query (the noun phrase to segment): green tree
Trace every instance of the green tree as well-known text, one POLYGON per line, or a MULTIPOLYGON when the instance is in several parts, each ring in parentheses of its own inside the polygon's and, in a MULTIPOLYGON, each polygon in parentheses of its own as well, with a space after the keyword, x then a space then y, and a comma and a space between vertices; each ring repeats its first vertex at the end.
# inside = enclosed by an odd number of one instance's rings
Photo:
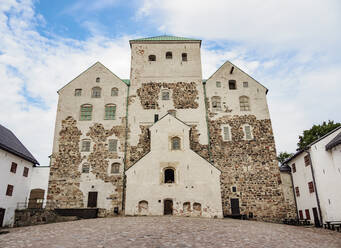
POLYGON ((284 161, 293 155, 293 153, 281 152, 280 152, 277 157, 277 160, 281 163, 279 164, 283 164, 284 161))
POLYGON ((302 137, 300 134, 299 138, 299 142, 297 144, 298 147, 297 150, 302 150, 306 148, 309 144, 315 141, 329 132, 338 127, 341 125, 341 123, 334 123, 334 121, 330 121, 329 119, 328 123, 324 122, 323 121, 322 125, 313 125, 313 127, 312 128, 308 130, 305 130, 304 129, 302 137))

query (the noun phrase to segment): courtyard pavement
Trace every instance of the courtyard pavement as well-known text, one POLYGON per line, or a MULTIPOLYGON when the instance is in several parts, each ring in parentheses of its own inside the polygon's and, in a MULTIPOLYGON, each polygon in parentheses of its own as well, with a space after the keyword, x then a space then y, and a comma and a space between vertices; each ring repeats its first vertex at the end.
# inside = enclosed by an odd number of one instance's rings
POLYGON ((89 247, 93 248, 112 247, 215 247, 227 247, 231 248, 238 247, 280 247, 341 248, 341 233, 310 227, 300 227, 252 221, 245 221, 230 219, 217 219, 174 217, 117 217, 115 218, 104 218, 75 221, 9 229, 10 233, 0 235, 0 248, 36 247, 41 248, 68 248, 89 247))

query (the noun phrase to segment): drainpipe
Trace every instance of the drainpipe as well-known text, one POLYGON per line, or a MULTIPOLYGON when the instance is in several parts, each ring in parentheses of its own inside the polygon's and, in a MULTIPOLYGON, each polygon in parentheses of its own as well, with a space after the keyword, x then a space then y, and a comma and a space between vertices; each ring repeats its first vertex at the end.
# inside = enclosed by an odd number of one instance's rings
POLYGON ((125 210, 125 206, 126 188, 126 173, 125 175, 127 164, 127 144, 128 136, 127 138, 128 132, 128 111, 129 95, 130 85, 129 83, 127 91, 126 108, 126 118, 125 135, 125 141, 124 158, 123 175, 123 184, 122 201, 122 211, 124 214, 125 210))
POLYGON ((206 82, 203 82, 204 96, 205 109, 206 119, 207 131, 208 141, 208 145, 209 161, 212 162, 212 157, 210 145, 210 132, 208 118, 208 105, 206 99, 207 99, 206 94, 206 82))
POLYGON ((319 198, 316 185, 314 170, 313 166, 310 152, 307 150, 306 152, 308 153, 310 162, 311 170, 315 192, 317 203, 319 213, 321 222, 321 226, 323 226, 323 220, 320 204, 319 198))

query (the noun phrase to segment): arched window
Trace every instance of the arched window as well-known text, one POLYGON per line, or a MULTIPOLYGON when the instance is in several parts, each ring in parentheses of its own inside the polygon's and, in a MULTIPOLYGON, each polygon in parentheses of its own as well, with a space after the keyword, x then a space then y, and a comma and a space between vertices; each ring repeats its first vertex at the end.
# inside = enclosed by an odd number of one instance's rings
POLYGON ((249 98, 246 96, 241 96, 240 98, 239 96, 240 106, 240 110, 243 111, 250 111, 250 107, 249 98))
POLYGON ((85 104, 81 106, 80 115, 80 120, 91 120, 92 118, 92 105, 86 104, 85 104))
POLYGON ((100 98, 101 96, 101 88, 99 87, 95 87, 93 88, 92 89, 92 98, 100 98))
POLYGON ((149 61, 156 61, 156 56, 154 55, 149 55, 148 58, 149 61))
POLYGON ((116 105, 112 104, 108 104, 106 105, 105 106, 105 120, 115 120, 116 110, 116 105))
POLYGON ((172 150, 180 150, 181 146, 181 139, 178 137, 173 137, 171 140, 171 146, 172 150))
POLYGON ((120 169, 120 163, 113 163, 111 166, 111 172, 112 174, 116 174, 119 173, 120 169))
POLYGON ((193 210, 195 211, 199 211, 197 212, 201 211, 201 204, 196 202, 193 204, 193 210))
POLYGON ((243 130, 244 128, 244 136, 246 140, 252 140, 253 138, 252 129, 250 125, 244 125, 243 130))
POLYGON ((221 98, 218 96, 214 96, 211 98, 212 104, 212 108, 215 109, 221 109, 221 98))
POLYGON ((115 87, 111 89, 111 96, 118 96, 118 89, 115 87))
POLYGON ((172 52, 168 51, 167 53, 166 51, 166 59, 172 59, 172 52))
POLYGON ((90 150, 90 140, 86 139, 84 139, 83 141, 82 139, 82 144, 81 151, 84 152, 89 152, 90 150))
POLYGON ((183 212, 186 213, 190 213, 191 209, 191 205, 190 202, 187 202, 183 203, 183 212))
POLYGON ((162 100, 169 100, 170 98, 170 94, 169 90, 163 90, 162 93, 162 100))
POLYGON ((89 173, 90 168, 90 164, 88 163, 84 163, 82 166, 82 173, 89 173))
POLYGON ((187 61, 187 53, 182 53, 182 61, 187 61))
POLYGON ((97 84, 98 83, 100 82, 100 78, 98 76, 96 79, 97 84))
POLYGON ((236 85, 236 81, 234 80, 229 80, 229 89, 233 90, 237 89, 236 85))
POLYGON ((173 183, 175 182, 174 173, 174 169, 172 168, 168 168, 164 170, 164 183, 173 183))
POLYGON ((140 215, 146 215, 148 212, 148 201, 143 200, 139 202, 138 205, 138 211, 140 215))

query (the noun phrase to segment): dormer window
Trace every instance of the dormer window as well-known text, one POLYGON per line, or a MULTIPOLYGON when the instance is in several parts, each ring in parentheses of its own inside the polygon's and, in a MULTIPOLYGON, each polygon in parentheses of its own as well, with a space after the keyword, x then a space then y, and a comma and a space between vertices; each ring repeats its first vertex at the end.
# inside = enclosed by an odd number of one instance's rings
POLYGON ((187 61, 187 53, 182 53, 182 61, 187 61))
POLYGON ((172 52, 168 51, 167 53, 166 51, 166 59, 172 59, 172 52))
POLYGON ((148 58, 149 61, 156 61, 156 56, 154 55, 149 55, 148 58))

